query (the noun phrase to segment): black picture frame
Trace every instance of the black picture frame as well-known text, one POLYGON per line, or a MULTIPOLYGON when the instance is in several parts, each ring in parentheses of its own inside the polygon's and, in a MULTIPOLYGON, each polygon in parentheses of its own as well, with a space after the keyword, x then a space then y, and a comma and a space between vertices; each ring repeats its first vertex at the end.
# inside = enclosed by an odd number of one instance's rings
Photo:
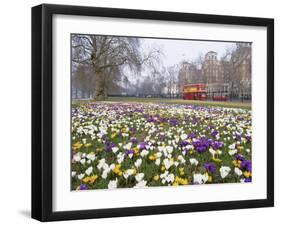
POLYGON ((71 220, 75 219, 98 218, 132 216, 138 215, 161 214, 187 212, 236 209, 264 207, 270 207, 274 206, 274 20, 266 18, 240 17, 234 16, 208 15, 171 12, 151 11, 124 9, 58 5, 43 4, 32 8, 32 218, 42 221, 71 220), (52 202, 53 198, 52 189, 52 121, 53 99, 52 89, 53 85, 52 72, 52 19, 55 14, 90 16, 118 18, 139 19, 188 22, 233 25, 261 26, 267 28, 267 140, 267 198, 254 200, 217 202, 186 204, 177 204, 154 206, 85 210, 79 210, 56 212, 52 211, 52 202))

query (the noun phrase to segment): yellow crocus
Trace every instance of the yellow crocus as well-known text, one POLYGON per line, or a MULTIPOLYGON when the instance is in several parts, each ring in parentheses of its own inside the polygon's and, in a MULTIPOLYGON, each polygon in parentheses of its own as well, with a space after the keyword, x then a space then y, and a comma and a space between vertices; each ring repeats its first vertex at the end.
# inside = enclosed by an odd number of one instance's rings
POLYGON ((154 153, 153 155, 150 155, 149 158, 152 162, 153 161, 157 159, 157 157, 154 153))
POLYGON ((158 176, 160 175, 155 175, 153 178, 153 180, 158 181, 160 177, 158 176))
POLYGON ((243 173, 246 178, 249 178, 251 176, 251 172, 247 171, 246 171, 243 173))
POLYGON ((78 141, 78 143, 77 141, 74 145, 73 143, 72 149, 75 151, 80 149, 83 145, 82 143, 78 141))
POLYGON ((92 184, 97 180, 98 176, 96 175, 94 175, 92 176, 85 177, 82 181, 85 183, 89 183, 92 184))
POLYGON ((87 143, 83 146, 88 147, 92 146, 92 144, 88 143, 87 143))
MULTIPOLYGON (((114 173, 119 175, 121 171, 120 168, 121 168, 121 164, 117 164, 116 166, 115 164, 115 168, 113 170, 114 173)), ((121 175, 122 175, 122 174, 121 173, 121 175)))
POLYGON ((115 138, 117 134, 118 133, 112 133, 111 135, 111 139, 115 138))
POLYGON ((181 167, 179 169, 179 173, 182 177, 184 174, 184 169, 185 168, 181 167))
POLYGON ((182 185, 187 185, 188 183, 188 182, 187 178, 181 178, 177 176, 176 175, 175 182, 176 183, 182 185))

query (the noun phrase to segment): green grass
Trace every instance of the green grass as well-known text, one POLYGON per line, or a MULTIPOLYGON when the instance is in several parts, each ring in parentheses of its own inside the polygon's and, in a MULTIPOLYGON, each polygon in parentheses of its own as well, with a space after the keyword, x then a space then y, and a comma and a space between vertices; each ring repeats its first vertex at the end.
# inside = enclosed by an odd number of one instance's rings
MULTIPOLYGON (((202 106, 221 107, 238 108, 247 109, 251 109, 251 102, 241 103, 243 102, 229 102, 209 101, 189 100, 178 99, 158 98, 147 98, 127 97, 110 97, 105 101, 116 102, 131 102, 152 103, 157 103, 178 104, 183 104, 198 105, 202 106)), ((74 100, 72 101, 73 105, 77 105, 90 102, 96 102, 93 100, 74 100)))

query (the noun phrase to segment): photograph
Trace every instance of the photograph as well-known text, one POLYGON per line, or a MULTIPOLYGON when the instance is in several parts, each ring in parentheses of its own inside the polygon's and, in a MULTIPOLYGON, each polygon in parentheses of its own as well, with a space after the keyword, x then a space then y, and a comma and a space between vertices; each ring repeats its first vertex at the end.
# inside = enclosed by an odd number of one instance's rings
POLYGON ((71 104, 70 108, 71 120, 71 133, 70 190, 76 191, 102 189, 141 188, 167 186, 184 186, 210 184, 239 183, 252 183, 252 177, 252 59, 252 42, 215 40, 175 39, 166 38, 118 36, 114 35, 71 33, 69 39, 71 68, 69 74, 71 81, 71 104))

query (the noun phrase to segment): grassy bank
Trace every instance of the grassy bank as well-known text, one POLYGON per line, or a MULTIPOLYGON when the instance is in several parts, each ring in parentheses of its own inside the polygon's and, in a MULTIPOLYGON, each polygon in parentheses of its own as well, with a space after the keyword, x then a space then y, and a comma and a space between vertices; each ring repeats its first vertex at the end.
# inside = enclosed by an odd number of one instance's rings
MULTIPOLYGON (((206 106, 223 107, 240 108, 247 109, 251 109, 251 102, 241 103, 243 102, 229 102, 209 101, 188 100, 178 99, 157 98, 147 98, 127 97, 110 97, 105 101, 112 102, 132 102, 153 103, 157 103, 178 104, 184 104, 199 105, 206 106)), ((71 102, 75 105, 83 103, 94 102, 94 100, 74 100, 71 102)))

